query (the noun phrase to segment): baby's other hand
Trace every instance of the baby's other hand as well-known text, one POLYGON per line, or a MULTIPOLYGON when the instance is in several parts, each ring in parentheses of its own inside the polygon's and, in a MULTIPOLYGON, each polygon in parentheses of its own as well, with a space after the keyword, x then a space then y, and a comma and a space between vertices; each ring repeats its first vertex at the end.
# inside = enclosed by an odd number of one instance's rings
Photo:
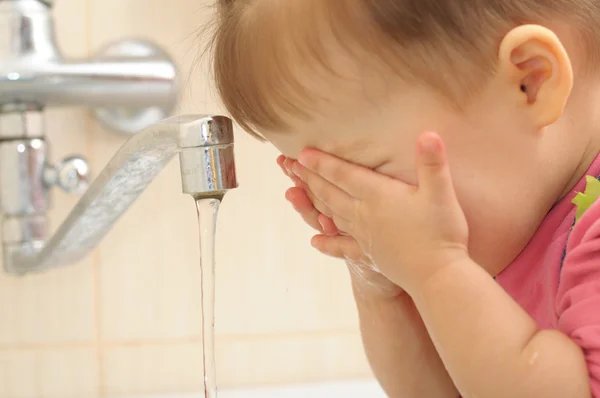
POLYGON ((337 235, 339 232, 333 221, 326 215, 328 210, 320 201, 314 199, 307 187, 299 178, 292 173, 291 168, 295 160, 286 157, 282 155, 277 158, 277 162, 282 170, 293 182, 295 187, 291 188, 286 191, 285 197, 308 225, 321 233, 328 235, 337 235))
POLYGON ((354 289, 361 293, 372 293, 389 297, 395 297, 402 294, 403 290, 381 274, 370 260, 363 253, 354 238, 340 233, 332 219, 321 212, 314 204, 307 186, 291 171, 295 160, 280 155, 276 161, 286 175, 291 178, 295 185, 286 192, 286 199, 290 202, 306 223, 321 233, 313 238, 311 244, 320 252, 329 256, 345 260, 351 273, 354 289))

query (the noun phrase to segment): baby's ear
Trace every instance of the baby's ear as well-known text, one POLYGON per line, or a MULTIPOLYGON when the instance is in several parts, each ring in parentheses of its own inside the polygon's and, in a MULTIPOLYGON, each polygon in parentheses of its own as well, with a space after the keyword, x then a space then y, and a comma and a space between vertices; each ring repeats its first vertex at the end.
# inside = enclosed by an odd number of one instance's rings
POLYGON ((570 59, 561 42, 551 30, 537 25, 524 25, 513 29, 504 38, 500 47, 498 59, 498 71, 510 86, 514 93, 517 100, 523 105, 538 129, 545 127, 557 121, 563 113, 573 85, 573 72, 570 59))

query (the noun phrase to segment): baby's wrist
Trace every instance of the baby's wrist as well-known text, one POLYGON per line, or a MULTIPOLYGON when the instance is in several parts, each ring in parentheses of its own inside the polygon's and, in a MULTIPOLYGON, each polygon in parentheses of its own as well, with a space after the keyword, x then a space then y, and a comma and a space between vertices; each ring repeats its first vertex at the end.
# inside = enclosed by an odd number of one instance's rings
POLYGON ((361 268, 348 264, 350 273, 352 286, 354 294, 357 299, 378 300, 394 300, 406 294, 404 290, 390 281, 383 275, 375 271, 361 268))
POLYGON ((452 279, 447 276, 453 273, 458 267, 466 270, 471 267, 479 267, 471 258, 466 249, 452 249, 435 257, 433 254, 428 262, 429 266, 422 266, 418 267, 424 271, 419 273, 404 287, 411 296, 415 297, 428 288, 428 286, 443 283, 453 283, 452 279))
POLYGON ((353 293, 356 304, 359 310, 359 314, 366 311, 373 316, 376 314, 388 314, 390 311, 394 313, 398 311, 411 311, 415 309, 415 305, 411 297, 405 291, 401 289, 391 292, 385 290, 368 287, 363 284, 356 284, 353 280, 353 293))

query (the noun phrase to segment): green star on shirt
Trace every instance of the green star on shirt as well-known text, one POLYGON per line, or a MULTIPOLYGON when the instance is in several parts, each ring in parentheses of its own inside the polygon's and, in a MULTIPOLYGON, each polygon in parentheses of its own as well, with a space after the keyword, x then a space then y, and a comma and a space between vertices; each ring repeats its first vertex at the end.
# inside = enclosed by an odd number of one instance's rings
POLYGON ((590 176, 586 176, 586 187, 584 193, 579 192, 572 201, 573 204, 576 205, 576 222, 580 220, 583 215, 589 208, 600 196, 600 182, 597 178, 590 176))

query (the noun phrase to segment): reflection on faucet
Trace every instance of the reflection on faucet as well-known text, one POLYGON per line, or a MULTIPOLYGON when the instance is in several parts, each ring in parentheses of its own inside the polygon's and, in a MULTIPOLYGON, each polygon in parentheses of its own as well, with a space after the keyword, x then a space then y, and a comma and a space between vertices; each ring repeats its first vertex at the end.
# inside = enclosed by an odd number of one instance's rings
POLYGON ((35 139, 29 141, 28 148, 22 143, 0 149, 0 204, 3 217, 3 233, 4 267, 7 272, 20 275, 40 271, 74 262, 86 256, 100 241, 116 221, 127 209, 175 154, 180 153, 180 160, 183 191, 197 199, 204 197, 221 197, 229 190, 237 186, 234 161, 234 141, 232 123, 229 118, 221 116, 182 116, 164 120, 143 130, 126 142, 96 179, 53 237, 47 241, 46 201, 45 158, 43 140, 35 139), (13 159, 17 163, 10 165, 3 159, 13 159), (4 152, 15 156, 1 156, 4 152))
POLYGON ((150 42, 138 40, 127 40, 105 47, 96 58, 88 60, 68 60, 64 58, 56 42, 52 15, 51 2, 36 0, 0 0, 0 113, 6 105, 23 104, 35 105, 39 107, 71 105, 91 107, 95 108, 96 116, 106 125, 115 130, 127 133, 134 133, 146 126, 165 118, 175 105, 177 97, 176 67, 166 53, 150 42))

